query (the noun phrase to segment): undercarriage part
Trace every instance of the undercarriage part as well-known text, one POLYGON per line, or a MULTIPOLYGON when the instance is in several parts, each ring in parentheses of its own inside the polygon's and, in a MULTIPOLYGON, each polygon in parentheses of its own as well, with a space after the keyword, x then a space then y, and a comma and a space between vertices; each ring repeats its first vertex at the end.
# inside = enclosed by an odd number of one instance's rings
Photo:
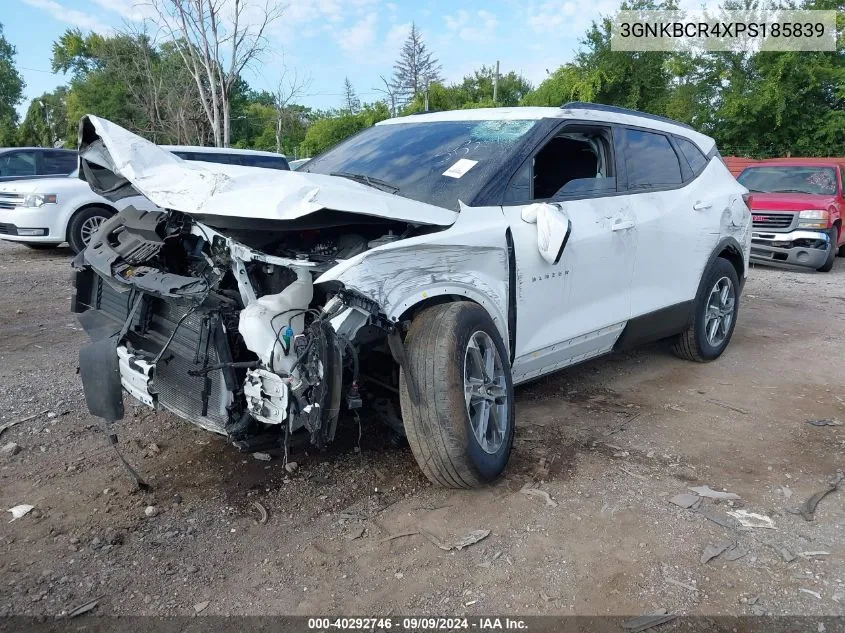
POLYGON ((420 401, 418 387, 410 366, 404 345, 398 330, 395 329, 388 333, 387 339, 390 350, 394 358, 401 368, 406 378, 407 387, 412 403, 416 406, 420 401))
MULTIPOLYGON (((209 298, 208 304, 199 309, 153 297, 145 297, 134 314, 129 314, 130 293, 120 293, 98 276, 88 270, 77 273, 78 303, 90 307, 80 321, 83 325, 90 324, 97 332, 105 330, 108 323, 116 334, 124 323, 128 323, 126 334, 122 341, 123 352, 118 352, 116 337, 102 339, 97 345, 104 345, 98 355, 90 356, 85 347, 80 354, 80 371, 85 389, 92 392, 92 400, 103 397, 109 391, 115 403, 120 402, 121 385, 149 406, 161 406, 211 431, 227 434, 227 426, 240 420, 241 410, 236 404, 236 394, 242 387, 242 371, 227 365, 233 361, 228 327, 224 331, 225 311, 238 309, 223 297, 209 298), (112 383, 98 373, 113 362, 115 378, 112 383), (209 367, 222 366, 218 371, 203 371, 209 367), (88 294, 83 300, 82 293, 87 289, 88 294), (148 369, 155 364, 154 372, 148 369), (85 279, 90 274, 93 280, 85 279)), ((93 415, 115 419, 122 417, 122 411, 103 411, 88 403, 93 415)))
POLYGON ((254 369, 247 372, 246 379, 244 383, 244 394, 249 412, 255 419, 268 424, 283 424, 287 416, 288 402, 288 389, 287 382, 278 375, 262 369, 254 369))
POLYGON ((249 303, 240 313, 238 327, 247 348, 253 351, 271 371, 284 375, 290 374, 296 358, 291 352, 290 342, 293 336, 304 331, 305 316, 313 296, 313 284, 310 272, 304 268, 297 268, 296 279, 277 294, 263 296, 249 303))
POLYGON ((297 368, 299 378, 291 386, 294 403, 291 414, 292 420, 289 428, 292 433, 303 427, 308 430, 312 443, 321 445, 334 439, 340 408, 342 380, 342 356, 336 335, 328 322, 318 318, 310 326, 304 351, 297 358, 291 369, 292 374, 297 368))
POLYGON ((107 437, 110 445, 113 447, 118 458, 134 480, 138 489, 145 491, 151 490, 151 487, 127 461, 118 447, 118 438, 112 427, 110 429, 108 421, 103 419, 103 430, 107 437))
POLYGON ((113 422, 123 418, 124 410, 122 398, 121 379, 118 357, 115 352, 115 338, 107 338, 89 344, 80 349, 79 367, 87 406, 92 415, 103 418, 109 422, 113 422))
MULTIPOLYGON (((88 334, 111 348, 101 353, 114 361, 112 386, 97 395, 111 394, 112 409, 94 403, 91 410, 117 419, 123 389, 148 407, 167 409, 191 422, 244 445, 254 436, 284 448, 298 436, 306 435, 312 444, 321 445, 333 441, 342 410, 354 415, 370 402, 368 390, 359 391, 359 349, 378 349, 379 363, 390 362, 384 334, 394 329, 375 301, 341 285, 313 287, 313 279, 338 259, 361 253, 397 228, 380 221, 350 231, 348 227, 307 228, 300 231, 256 231, 245 226, 238 230, 269 246, 261 253, 179 213, 150 213, 129 209, 100 232, 97 243, 75 262, 77 277, 73 307, 88 334)), ((401 338, 395 333, 391 348, 398 359, 402 357, 401 338)), ((86 361, 83 374, 93 370, 94 363, 86 361)))

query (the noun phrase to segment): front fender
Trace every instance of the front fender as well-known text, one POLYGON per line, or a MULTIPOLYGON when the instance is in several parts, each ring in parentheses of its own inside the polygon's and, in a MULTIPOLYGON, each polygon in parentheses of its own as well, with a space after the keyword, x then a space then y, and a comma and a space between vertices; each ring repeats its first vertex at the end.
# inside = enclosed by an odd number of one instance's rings
POLYGON ((342 262, 319 277, 315 283, 340 282, 345 287, 356 291, 376 302, 391 321, 398 321, 408 310, 421 303, 443 295, 464 297, 477 303, 486 309, 502 336, 502 340, 508 342, 508 298, 509 260, 504 228, 488 220, 487 227, 472 226, 458 227, 438 233, 395 242, 363 253, 349 260, 342 262))

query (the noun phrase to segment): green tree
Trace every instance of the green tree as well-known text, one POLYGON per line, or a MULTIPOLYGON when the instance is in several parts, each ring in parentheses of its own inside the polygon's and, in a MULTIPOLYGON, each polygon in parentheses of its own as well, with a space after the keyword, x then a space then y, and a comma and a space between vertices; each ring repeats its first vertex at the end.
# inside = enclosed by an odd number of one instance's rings
MULTIPOLYGON (((845 151, 845 19, 842 0, 803 0, 795 3, 796 8, 838 10, 837 20, 838 44, 835 52, 713 52, 694 54, 683 52, 623 52, 610 50, 611 19, 605 17, 591 25, 573 62, 560 67, 521 101, 526 105, 557 105, 573 100, 618 105, 667 116, 686 123, 714 137, 724 153, 735 153, 758 157, 792 155, 842 155, 845 151)), ((674 2, 637 1, 620 5, 622 9, 672 9, 674 2)), ((724 0, 724 10, 750 10, 758 5, 753 0, 724 0)))
POLYGON ((419 94, 402 109, 405 114, 425 111, 426 95, 428 99, 428 109, 432 111, 504 106, 518 106, 520 102, 531 90, 531 84, 527 79, 512 71, 499 77, 497 102, 493 103, 493 78, 495 71, 493 67, 483 66, 464 77, 461 82, 447 86, 440 83, 429 84, 428 94, 419 94))
MULTIPOLYGON (((52 62, 54 71, 72 74, 66 101, 68 126, 65 135, 70 143, 75 143, 77 123, 82 116, 89 113, 104 117, 130 130, 143 134, 157 143, 206 144, 210 137, 210 127, 202 110, 198 91, 173 42, 154 43, 145 32, 121 33, 106 37, 96 34, 85 35, 79 29, 66 31, 54 45, 52 62)), ((243 106, 248 86, 241 80, 232 88, 231 97, 236 109, 243 106)))
MULTIPOLYGON (((528 94, 522 102, 526 105, 549 105, 558 106, 567 101, 576 100, 616 105, 654 113, 664 113, 671 91, 672 77, 669 64, 675 53, 669 52, 632 52, 611 50, 612 16, 603 16, 598 22, 594 20, 581 42, 581 46, 573 62, 560 67, 533 92, 528 94)), ((634 0, 622 3, 621 10, 672 10, 676 8, 674 0, 658 2, 651 0, 634 0)))
POLYGON ((13 144, 18 120, 16 107, 22 100, 25 84, 14 63, 16 48, 4 38, 2 22, 0 25, 0 146, 7 146, 13 144))
MULTIPOLYGON (((78 29, 68 29, 53 45, 52 67, 54 72, 60 72, 71 75, 70 87, 66 97, 66 107, 68 126, 64 133, 67 142, 75 144, 77 133, 76 126, 84 114, 94 114, 108 119, 133 131, 146 130, 149 126, 142 112, 133 105, 126 76, 116 68, 115 60, 125 57, 131 57, 138 49, 121 56, 118 44, 96 33, 85 35, 78 29)), ((125 39, 121 44, 130 45, 125 39)))
POLYGON ((394 65, 394 73, 392 83, 392 88, 397 99, 400 104, 409 102, 424 92, 432 83, 441 83, 441 64, 428 48, 424 41, 421 33, 413 22, 408 35, 400 51, 399 57, 394 65))
POLYGON ((343 92, 343 109, 355 114, 360 110, 361 104, 353 85, 347 76, 345 78, 343 92))
POLYGON ((328 149, 348 137, 382 120, 389 118, 390 114, 388 107, 384 103, 366 104, 357 114, 343 113, 338 116, 331 116, 314 121, 308 129, 301 146, 302 156, 314 156, 328 149))
POLYGON ((31 102, 24 119, 18 130, 18 140, 20 145, 49 147, 67 144, 68 123, 66 102, 68 90, 65 86, 60 86, 53 91, 45 93, 31 102))
MULTIPOLYGON (((483 66, 471 74, 464 77, 459 87, 467 95, 463 107, 472 103, 493 103, 495 67, 483 66)), ((494 105, 507 107, 519 105, 520 101, 529 93, 532 87, 530 81, 513 71, 499 75, 496 91, 497 97, 494 105)))

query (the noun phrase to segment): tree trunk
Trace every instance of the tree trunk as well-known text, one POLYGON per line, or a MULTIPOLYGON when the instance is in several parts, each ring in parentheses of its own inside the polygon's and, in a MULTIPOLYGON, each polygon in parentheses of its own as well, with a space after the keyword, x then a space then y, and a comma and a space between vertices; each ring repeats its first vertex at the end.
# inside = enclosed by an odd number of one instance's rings
POLYGON ((230 109, 230 104, 228 96, 226 93, 226 88, 225 85, 221 87, 223 92, 221 95, 221 103, 223 114, 223 147, 230 147, 231 130, 230 109))
POLYGON ((280 154, 281 152, 281 141, 282 119, 280 115, 277 117, 276 134, 276 152, 280 154))

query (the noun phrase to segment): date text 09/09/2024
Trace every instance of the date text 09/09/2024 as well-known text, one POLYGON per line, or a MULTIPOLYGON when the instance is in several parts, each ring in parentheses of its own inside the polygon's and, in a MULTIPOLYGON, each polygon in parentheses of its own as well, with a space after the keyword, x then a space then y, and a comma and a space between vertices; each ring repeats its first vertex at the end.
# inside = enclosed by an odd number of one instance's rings
POLYGON ((527 631, 527 624, 523 619, 504 617, 477 617, 473 618, 461 617, 393 617, 331 618, 308 618, 308 631, 353 630, 364 630, 371 631, 388 630, 409 631, 440 630, 444 631, 461 630, 492 631, 497 630, 516 630, 527 631))

